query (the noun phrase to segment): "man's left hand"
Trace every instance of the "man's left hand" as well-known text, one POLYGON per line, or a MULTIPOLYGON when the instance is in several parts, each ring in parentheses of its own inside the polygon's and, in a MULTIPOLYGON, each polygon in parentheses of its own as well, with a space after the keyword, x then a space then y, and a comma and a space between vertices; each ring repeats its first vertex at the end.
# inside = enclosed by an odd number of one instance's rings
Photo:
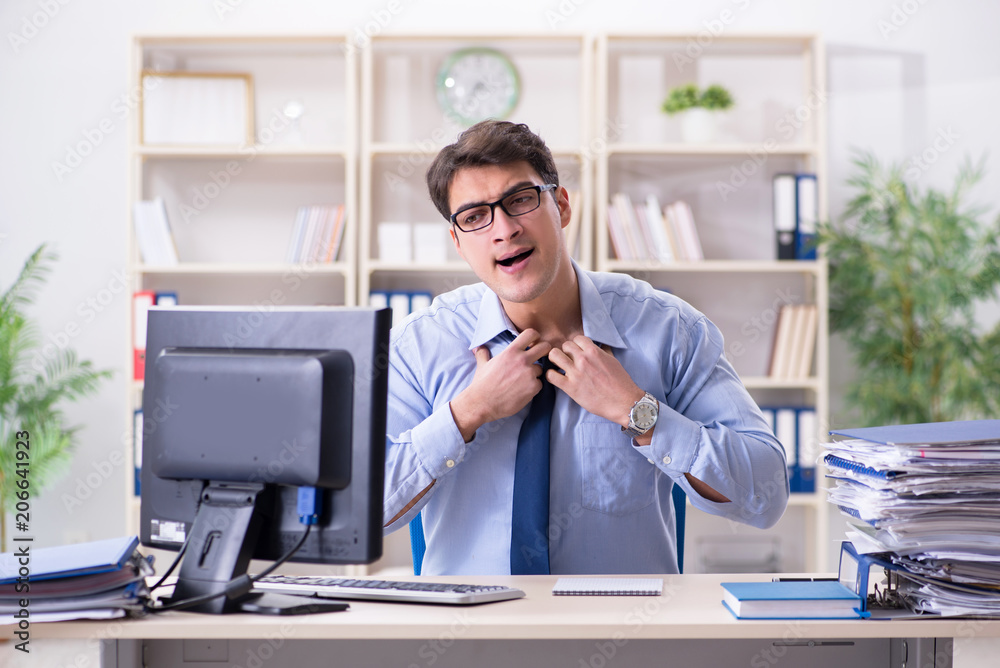
POLYGON ((639 388, 612 353, 603 349, 586 336, 578 335, 558 348, 554 348, 548 355, 550 361, 564 371, 564 375, 552 369, 547 372, 547 380, 567 394, 586 411, 627 427, 630 411, 635 402, 643 397, 644 391, 639 388))

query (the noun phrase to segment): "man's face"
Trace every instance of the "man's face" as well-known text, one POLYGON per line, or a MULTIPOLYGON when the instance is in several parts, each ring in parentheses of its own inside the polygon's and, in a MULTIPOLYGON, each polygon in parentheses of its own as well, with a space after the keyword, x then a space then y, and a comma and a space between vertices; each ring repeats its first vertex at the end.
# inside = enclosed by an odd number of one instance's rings
MULTIPOLYGON (((558 187, 555 191, 542 192, 540 206, 534 211, 515 217, 507 215, 500 206, 494 207, 493 222, 486 228, 466 233, 452 226, 451 235, 459 253, 477 276, 505 302, 526 303, 535 300, 551 287, 563 262, 569 262, 562 230, 569 223, 570 211, 566 190, 558 187)), ((506 165, 473 167, 460 169, 452 178, 449 194, 449 205, 452 213, 473 204, 491 203, 522 188, 544 184, 533 168, 526 161, 506 165)))

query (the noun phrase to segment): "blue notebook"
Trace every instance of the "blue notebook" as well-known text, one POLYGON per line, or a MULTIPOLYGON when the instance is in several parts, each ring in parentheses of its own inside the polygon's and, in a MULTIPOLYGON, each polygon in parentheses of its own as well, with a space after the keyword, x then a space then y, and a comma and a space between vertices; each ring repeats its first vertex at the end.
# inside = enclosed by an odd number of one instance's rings
POLYGON ((838 581, 782 581, 778 582, 728 582, 721 585, 724 589, 723 605, 738 619, 837 619, 866 617, 867 613, 863 612, 863 599, 838 581))
POLYGON ((31 543, 14 541, 14 552, 0 554, 0 584, 7 584, 17 581, 22 563, 26 559, 31 581, 79 576, 118 570, 124 567, 138 545, 138 539, 135 535, 117 538, 45 548, 34 548, 31 543), (26 547, 27 557, 18 552, 26 547))

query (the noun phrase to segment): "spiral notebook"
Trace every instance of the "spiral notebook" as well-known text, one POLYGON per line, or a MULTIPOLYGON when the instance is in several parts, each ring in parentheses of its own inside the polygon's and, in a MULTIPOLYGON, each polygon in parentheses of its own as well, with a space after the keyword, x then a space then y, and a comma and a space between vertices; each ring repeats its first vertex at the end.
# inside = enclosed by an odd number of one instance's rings
POLYGON ((559 578, 552 590, 552 595, 565 596, 658 596, 662 593, 663 580, 659 578, 559 578))

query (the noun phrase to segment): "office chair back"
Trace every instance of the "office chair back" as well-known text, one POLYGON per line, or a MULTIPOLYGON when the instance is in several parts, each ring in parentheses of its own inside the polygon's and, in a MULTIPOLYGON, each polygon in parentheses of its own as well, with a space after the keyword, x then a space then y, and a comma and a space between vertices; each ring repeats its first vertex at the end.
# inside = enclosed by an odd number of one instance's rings
MULTIPOLYGON (((686 494, 679 485, 673 484, 672 495, 675 517, 678 572, 683 574, 684 545, 686 510, 686 494)), ((413 566, 415 575, 421 575, 423 557, 426 547, 422 524, 421 514, 419 512, 409 525, 413 566)))

